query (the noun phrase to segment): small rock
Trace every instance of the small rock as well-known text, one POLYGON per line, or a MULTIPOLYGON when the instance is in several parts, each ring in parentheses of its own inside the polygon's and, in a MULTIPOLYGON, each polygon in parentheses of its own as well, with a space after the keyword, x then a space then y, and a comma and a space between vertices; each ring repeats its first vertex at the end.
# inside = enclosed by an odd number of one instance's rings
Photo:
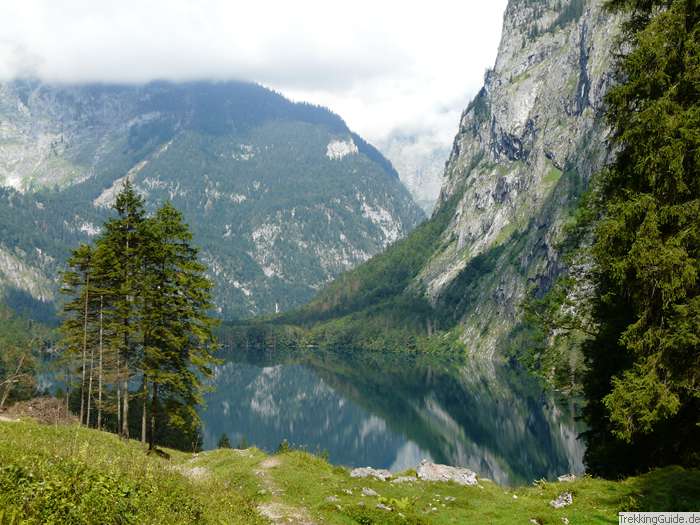
POLYGON ((448 502, 453 502, 457 499, 456 498, 451 496, 447 496, 443 499, 448 502))
POLYGON ((418 481, 418 477, 408 476, 400 476, 396 478, 391 480, 391 483, 395 483, 397 484, 401 483, 414 482, 418 481))
POLYGON ((372 477, 384 481, 391 477, 391 473, 387 470, 383 469, 376 469, 369 467, 362 468, 356 468, 351 471, 350 476, 354 478, 367 478, 372 477))
POLYGON ((551 506, 556 509, 563 508, 572 504, 573 502, 573 495, 569 492, 564 492, 558 496, 556 500, 549 501, 551 506))
POLYGON ((573 474, 567 474, 559 476, 557 478, 559 482, 572 482, 576 480, 577 479, 575 475, 573 474))
POLYGON ((533 518, 528 521, 534 525, 543 525, 540 523, 542 522, 537 519, 536 519, 533 518))
POLYGON ((372 489, 371 488, 363 487, 362 490, 362 494, 365 496, 371 497, 375 497, 378 496, 378 493, 372 489))
POLYGON ((326 502, 331 503, 335 503, 339 502, 339 498, 337 496, 333 495, 334 496, 328 496, 325 500, 326 502))
POLYGON ((562 519, 561 519, 563 524, 565 525, 569 525, 570 522, 568 518, 566 517, 562 517, 562 519))
POLYGON ((461 485, 466 485, 471 486, 477 484, 477 477, 475 473, 469 469, 444 465, 436 464, 423 460, 416 470, 418 478, 425 481, 443 482, 452 481, 461 485))
POLYGON ((378 503, 376 506, 377 509, 388 511, 392 511, 393 510, 391 507, 387 506, 382 503, 378 503))
POLYGON ((518 499, 518 496, 514 494, 513 497, 513 499, 518 499))

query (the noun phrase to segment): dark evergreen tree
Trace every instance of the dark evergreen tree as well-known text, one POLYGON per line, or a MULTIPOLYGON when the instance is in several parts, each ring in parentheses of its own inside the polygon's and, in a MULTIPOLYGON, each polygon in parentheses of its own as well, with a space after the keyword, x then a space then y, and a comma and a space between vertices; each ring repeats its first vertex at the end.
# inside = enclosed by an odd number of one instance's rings
POLYGON ((91 281, 94 270, 93 261, 93 251, 90 246, 83 244, 74 250, 68 261, 69 270, 62 274, 62 292, 72 297, 64 306, 64 321, 62 325, 62 331, 63 341, 66 348, 66 357, 71 361, 78 361, 78 374, 80 378, 79 388, 80 398, 80 424, 87 423, 85 406, 86 402, 86 377, 88 366, 88 350, 91 346, 90 336, 92 308, 92 300, 91 281))
POLYGON ((220 437, 217 443, 217 448, 223 449, 224 448, 228 449, 231 448, 231 444, 228 435, 224 432, 220 437))
POLYGON ((694 0, 612 0, 609 6, 630 14, 625 27, 625 53, 620 62, 619 83, 607 96, 609 118, 614 130, 612 142, 618 153, 616 163, 599 176, 597 192, 601 197, 601 218, 596 225, 593 249, 598 294, 594 315, 600 330, 585 348, 588 370, 584 386, 588 400, 586 418, 589 425, 587 465, 595 474, 616 475, 670 463, 700 465, 700 160, 700 10, 694 0))
POLYGON ((156 430, 157 411, 161 403, 165 406, 170 424, 176 427, 185 427, 199 422, 195 407, 202 402, 202 379, 210 376, 215 344, 211 330, 215 320, 208 314, 211 309, 211 284, 204 274, 206 267, 198 261, 198 250, 191 245, 192 236, 180 213, 170 203, 166 203, 145 223, 143 273, 143 312, 141 318, 144 354, 142 368, 146 384, 150 385, 151 404, 149 448, 153 449, 156 430))
POLYGON ((145 218, 144 202, 127 179, 115 202, 114 208, 118 216, 107 221, 104 227, 104 233, 98 242, 101 255, 99 272, 105 287, 111 290, 110 294, 112 315, 108 324, 110 330, 120 340, 119 357, 119 381, 118 394, 120 398, 119 431, 123 437, 129 438, 129 405, 130 399, 129 382, 139 361, 139 324, 140 304, 143 288, 142 262, 143 244, 143 225, 145 218))

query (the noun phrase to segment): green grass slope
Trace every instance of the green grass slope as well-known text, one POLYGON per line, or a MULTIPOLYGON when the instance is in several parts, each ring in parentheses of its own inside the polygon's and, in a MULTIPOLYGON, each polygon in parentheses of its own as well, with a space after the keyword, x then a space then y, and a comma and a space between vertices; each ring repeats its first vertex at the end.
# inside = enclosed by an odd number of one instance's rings
POLYGON ((414 524, 487 523, 505 524, 533 521, 543 524, 560 524, 565 517, 572 523, 617 523, 618 510, 696 510, 700 505, 700 472, 669 468, 619 482, 585 478, 572 483, 538 483, 530 487, 504 488, 482 479, 476 487, 463 487, 453 484, 417 482, 400 484, 350 477, 347 470, 305 453, 291 450, 270 457, 255 449, 239 450, 219 450, 197 454, 169 451, 171 459, 145 455, 140 443, 122 441, 113 435, 71 426, 42 426, 29 421, 13 422, 1 421, 0 426, 0 524, 12 524, 247 523, 414 524), (565 490, 573 494, 573 505, 555 511, 548 503, 565 490), (374 490, 378 496, 362 496, 363 487, 374 490), (393 510, 377 508, 380 503, 393 510))

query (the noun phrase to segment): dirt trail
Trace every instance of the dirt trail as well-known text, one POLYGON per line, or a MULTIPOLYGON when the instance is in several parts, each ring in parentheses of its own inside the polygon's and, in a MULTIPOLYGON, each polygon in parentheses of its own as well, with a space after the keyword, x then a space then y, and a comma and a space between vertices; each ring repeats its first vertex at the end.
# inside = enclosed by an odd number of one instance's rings
POLYGON ((290 505, 282 501, 281 497, 284 493, 275 482, 270 471, 281 464, 281 460, 273 455, 261 462, 258 469, 254 471, 255 475, 260 479, 263 486, 272 496, 271 500, 261 504, 257 507, 260 514, 276 524, 309 525, 316 525, 309 515, 307 509, 290 505))

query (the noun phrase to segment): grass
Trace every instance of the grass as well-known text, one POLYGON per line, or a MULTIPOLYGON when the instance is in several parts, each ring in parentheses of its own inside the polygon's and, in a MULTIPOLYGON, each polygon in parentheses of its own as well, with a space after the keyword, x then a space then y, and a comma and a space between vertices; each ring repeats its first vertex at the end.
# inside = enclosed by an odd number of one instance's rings
POLYGON ((351 478, 347 470, 308 453, 291 450, 270 457, 257 449, 235 450, 224 449, 197 454, 169 451, 171 460, 146 455, 138 442, 125 442, 112 435, 71 426, 42 426, 33 422, 0 422, 0 523, 94 524, 153 523, 268 523, 260 509, 271 509, 273 522, 288 523, 375 524, 529 523, 562 524, 562 517, 579 524, 616 523, 618 511, 697 510, 700 506, 700 472, 671 467, 618 482, 585 477, 572 483, 537 483, 528 487, 504 488, 482 479, 476 487, 463 487, 450 483, 417 482, 397 484, 375 480, 351 478), (553 509, 548 502, 566 490, 573 494, 573 505, 560 510, 553 509), (362 496, 362 488, 372 488, 379 496, 362 496), (392 508, 391 512, 376 508, 379 503, 392 508))
POLYGON ((563 172, 559 169, 554 166, 551 166, 548 172, 543 178, 543 182, 545 186, 550 187, 554 186, 559 181, 561 177, 563 172))

